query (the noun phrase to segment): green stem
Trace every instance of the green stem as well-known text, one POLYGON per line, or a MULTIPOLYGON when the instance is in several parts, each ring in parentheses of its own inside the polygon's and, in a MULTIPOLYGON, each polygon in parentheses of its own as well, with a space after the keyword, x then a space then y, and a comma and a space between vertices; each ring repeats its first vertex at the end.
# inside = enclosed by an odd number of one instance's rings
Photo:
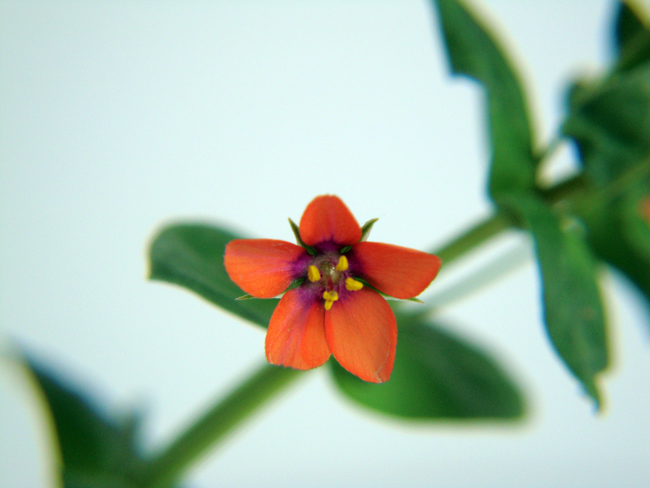
POLYGON ((506 252, 495 259, 475 270, 461 281, 434 295, 426 300, 424 310, 418 309, 418 315, 423 314, 430 315, 438 312, 443 308, 481 290, 488 284, 492 284, 498 279, 502 279, 506 276, 522 266, 530 260, 530 251, 528 247, 520 246, 506 252))
POLYGON ((247 419, 269 400, 278 394, 285 388, 303 375, 302 371, 265 364, 260 368, 246 381, 207 412, 177 439, 149 462, 141 486, 149 488, 165 488, 176 482, 186 469, 209 451, 213 449, 237 426, 247 419))
POLYGON ((487 219, 480 222, 441 248, 432 252, 440 257, 446 267, 457 259, 513 225, 513 220, 503 213, 497 212, 487 219))

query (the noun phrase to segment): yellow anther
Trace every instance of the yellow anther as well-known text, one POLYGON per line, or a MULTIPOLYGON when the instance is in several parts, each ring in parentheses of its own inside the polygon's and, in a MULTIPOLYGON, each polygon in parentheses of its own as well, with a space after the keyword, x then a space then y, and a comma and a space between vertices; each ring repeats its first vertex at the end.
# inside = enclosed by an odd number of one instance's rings
POLYGON ((342 255, 343 256, 340 256, 339 260, 335 268, 337 270, 335 271, 343 272, 347 270, 348 268, 348 261, 346 256, 342 255))
POLYGON ((325 291, 323 294, 323 298, 327 301, 334 301, 338 300, 338 293, 335 291, 325 291))
POLYGON ((323 298, 325 299, 325 303, 324 306, 325 310, 330 310, 334 302, 334 301, 338 300, 339 297, 337 292, 335 291, 325 291, 323 294, 323 298))
POLYGON ((347 290, 350 291, 357 291, 363 288, 363 283, 354 279, 350 277, 346 279, 345 285, 347 290))
POLYGON ((311 264, 308 268, 308 277, 309 281, 313 282, 317 282, 321 279, 321 275, 320 272, 316 266, 312 265, 311 264))

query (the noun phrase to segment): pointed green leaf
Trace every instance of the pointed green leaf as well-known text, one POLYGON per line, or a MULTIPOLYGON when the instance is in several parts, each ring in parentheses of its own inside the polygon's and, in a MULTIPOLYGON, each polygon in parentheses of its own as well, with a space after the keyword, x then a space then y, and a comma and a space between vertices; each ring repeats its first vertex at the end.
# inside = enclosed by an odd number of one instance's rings
POLYGON ((336 383, 344 394, 356 402, 377 411, 402 418, 435 420, 516 419, 522 416, 525 409, 521 392, 504 371, 484 352, 430 323, 425 323, 420 319, 397 316, 400 327, 394 368, 389 381, 379 385, 365 382, 350 374, 334 361, 330 361, 336 383))
POLYGON ((118 422, 110 418, 75 388, 55 377, 49 370, 27 355, 22 356, 23 363, 35 380, 36 385, 43 393, 46 408, 51 415, 62 458, 62 476, 65 488, 136 488, 136 478, 143 468, 143 461, 138 449, 132 422, 118 422))
POLYGON ((574 139, 578 146, 580 157, 586 173, 595 184, 602 187, 615 180, 624 173, 650 156, 650 62, 637 68, 613 77, 602 82, 575 84, 571 90, 569 114, 562 127, 563 132, 574 139))
POLYGON ((196 224, 173 224, 161 230, 154 239, 149 252, 150 266, 150 278, 179 285, 198 294, 212 303, 260 326, 267 327, 274 309, 277 304, 277 299, 251 300, 236 300, 246 294, 231 281, 225 269, 224 262, 225 245, 229 242, 240 237, 229 231, 205 224, 196 224))
POLYGON ((511 195, 503 202, 523 218, 533 237, 542 280, 544 312, 546 328, 552 343, 559 355, 583 385, 585 389, 599 407, 600 397, 596 382, 598 374, 608 366, 608 352, 605 320, 594 262, 589 249, 580 235, 572 229, 563 228, 550 207, 542 201, 527 195, 516 196, 511 195))
POLYGON ((483 84, 487 95, 487 115, 491 141, 492 161, 490 172, 489 189, 493 198, 501 193, 516 190, 526 191, 532 189, 535 183, 536 159, 533 154, 532 125, 530 121, 528 104, 521 83, 510 60, 494 36, 475 14, 459 0, 436 0, 449 58, 454 73, 467 75, 483 84))

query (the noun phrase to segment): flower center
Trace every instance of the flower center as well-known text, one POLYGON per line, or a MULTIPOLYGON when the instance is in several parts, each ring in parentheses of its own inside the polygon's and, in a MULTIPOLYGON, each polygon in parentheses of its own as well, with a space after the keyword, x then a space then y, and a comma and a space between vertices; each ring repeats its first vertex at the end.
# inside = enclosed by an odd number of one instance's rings
POLYGON ((363 283, 353 278, 346 273, 349 267, 348 259, 345 255, 341 255, 335 265, 332 259, 333 256, 324 255, 316 260, 313 264, 308 267, 308 278, 311 283, 319 283, 324 289, 322 296, 325 310, 330 310, 334 302, 339 300, 339 292, 333 288, 340 289, 339 283, 342 277, 345 277, 345 289, 349 291, 357 291, 363 288, 363 283))

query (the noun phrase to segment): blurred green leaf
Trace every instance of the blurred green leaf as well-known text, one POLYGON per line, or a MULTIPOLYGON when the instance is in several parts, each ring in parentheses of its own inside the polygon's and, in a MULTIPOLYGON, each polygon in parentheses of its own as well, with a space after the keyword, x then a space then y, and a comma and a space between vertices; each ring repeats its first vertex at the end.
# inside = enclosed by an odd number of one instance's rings
POLYGON ((635 251, 638 256, 650 265, 650 184, 646 181, 641 181, 628 191, 622 202, 622 210, 623 230, 626 240, 635 251))
POLYGON ((550 207, 542 201, 528 195, 512 196, 503 202, 523 218, 531 232, 534 240, 542 281, 545 324, 550 338, 556 350, 572 372, 582 383, 587 393, 600 405, 600 397, 595 377, 608 366, 608 353, 605 320, 596 273, 595 263, 588 247, 575 228, 564 228, 550 207))
POLYGON ((51 413, 63 462, 63 480, 65 488, 135 488, 137 484, 137 476, 143 462, 136 446, 135 429, 132 421, 117 422, 110 419, 74 388, 55 377, 50 371, 28 356, 23 354, 22 358, 25 366, 34 377, 38 386, 43 392, 47 410, 51 413))
POLYGON ((614 46, 619 59, 616 67, 617 71, 622 71, 634 68, 650 60, 650 32, 639 14, 635 9, 638 5, 625 2, 619 2, 617 8, 614 27, 614 46))
POLYGON ((348 397, 365 406, 383 413, 405 418, 438 420, 449 419, 515 419, 521 417, 525 410, 523 398, 518 388, 499 366, 485 353, 444 331, 431 323, 426 323, 419 319, 398 315, 399 330, 396 357, 390 380, 380 385, 364 382, 346 371, 335 361, 330 361, 336 383, 348 397))
POLYGON ((619 53, 624 49, 626 45, 630 44, 636 35, 645 30, 645 26, 635 11, 630 6, 627 2, 619 1, 616 10, 614 29, 614 43, 616 48, 619 53))
POLYGON ((588 229, 588 241, 596 255, 619 270, 633 282, 645 298, 650 311, 650 265, 627 240, 624 229, 624 220, 622 216, 621 202, 604 202, 601 206, 594 208, 584 219, 588 229))
POLYGON ((267 327, 274 309, 277 304, 278 299, 264 299, 236 300, 246 294, 231 281, 224 267, 224 255, 226 243, 242 237, 223 229, 205 224, 195 224, 173 224, 165 228, 155 237, 150 249, 150 278, 179 285, 198 294, 214 304, 262 327, 267 327))
POLYGON ((616 75, 602 82, 575 84, 571 89, 569 103, 569 114, 563 125, 562 129, 565 134, 575 139, 586 174, 596 185, 603 187, 615 180, 621 175, 650 156, 650 64, 645 64, 628 72, 616 75))
POLYGON ((511 62, 488 29, 483 25, 476 14, 472 12, 458 0, 436 0, 445 40, 452 70, 456 74, 464 74, 482 83, 486 90, 492 155, 492 163, 490 172, 489 189, 493 198, 504 192, 515 190, 525 191, 534 189, 537 160, 533 154, 532 131, 525 94, 511 62))

